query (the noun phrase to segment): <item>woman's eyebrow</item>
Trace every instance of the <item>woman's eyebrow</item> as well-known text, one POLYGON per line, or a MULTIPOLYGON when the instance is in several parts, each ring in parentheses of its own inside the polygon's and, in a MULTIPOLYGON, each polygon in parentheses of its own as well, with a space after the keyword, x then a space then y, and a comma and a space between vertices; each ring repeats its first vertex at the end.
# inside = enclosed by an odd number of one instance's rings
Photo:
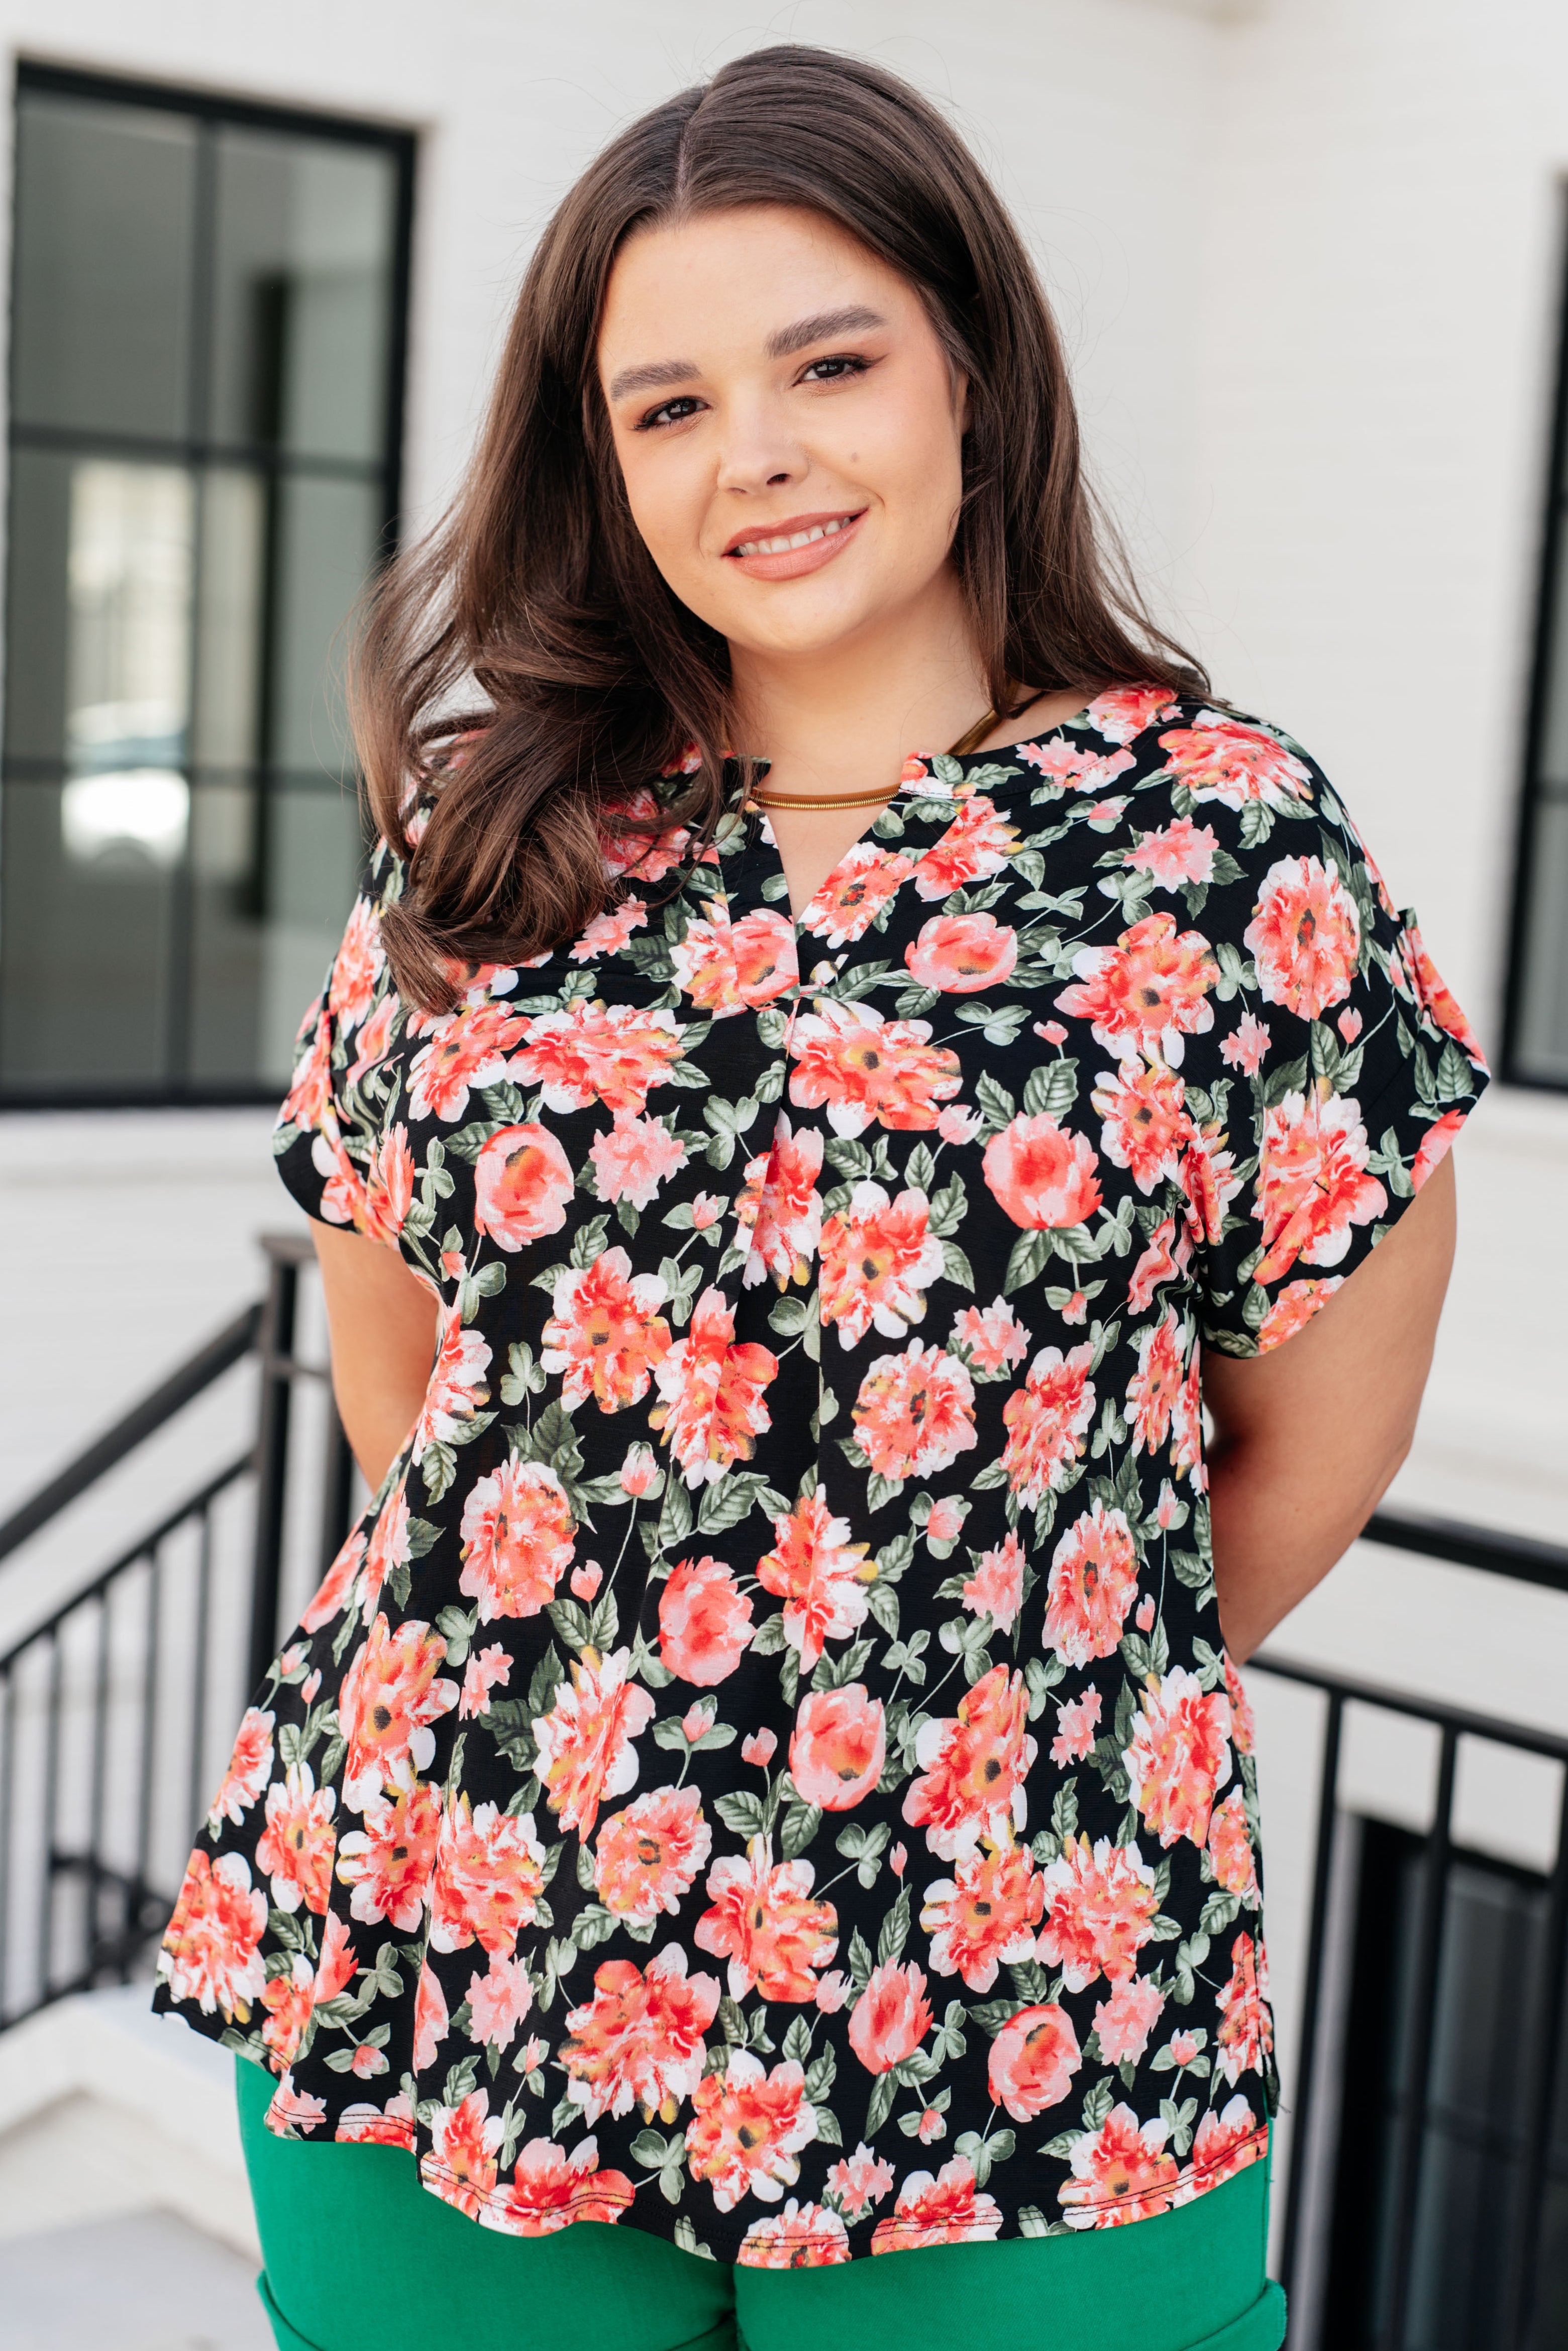
MULTIPOLYGON (((886 319, 864 306, 849 306, 804 318, 771 334, 765 347, 769 359, 785 357, 817 342, 848 333, 873 331, 886 328, 886 319)), ((701 374, 698 363, 685 359, 644 363, 620 371, 611 381, 608 396, 612 403, 637 392, 675 387, 701 374)))
POLYGON ((659 362, 650 362, 624 370, 612 378, 609 387, 609 398, 613 403, 632 393, 655 389, 664 389, 688 381, 700 373, 697 362, 682 360, 674 360, 659 362))
POLYGON ((769 358, 786 357, 815 342, 848 333, 865 332, 883 329, 887 322, 881 315, 863 306, 851 306, 813 315, 779 330, 769 337, 766 348, 769 358))

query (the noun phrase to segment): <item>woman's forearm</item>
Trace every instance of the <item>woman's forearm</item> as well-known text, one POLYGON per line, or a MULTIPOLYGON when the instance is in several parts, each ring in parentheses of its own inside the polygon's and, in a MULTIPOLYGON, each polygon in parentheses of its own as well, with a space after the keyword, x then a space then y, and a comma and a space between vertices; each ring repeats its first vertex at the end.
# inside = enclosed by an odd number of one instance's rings
POLYGON ((380 1485, 418 1416, 429 1381, 434 1352, 439 1309, 436 1300, 392 1250, 349 1231, 318 1224, 313 1229, 330 1329, 333 1388, 340 1418, 352 1452, 373 1492, 380 1485))

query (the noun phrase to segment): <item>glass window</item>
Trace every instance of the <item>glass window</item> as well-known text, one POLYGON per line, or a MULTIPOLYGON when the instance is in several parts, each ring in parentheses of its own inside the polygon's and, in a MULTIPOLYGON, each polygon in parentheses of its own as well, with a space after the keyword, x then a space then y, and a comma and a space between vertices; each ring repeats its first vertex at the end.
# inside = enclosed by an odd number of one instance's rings
POLYGON ((407 137, 23 67, 18 75, 3 793, 0 797, 0 1100, 228 1100, 270 1092, 286 1073, 298 1019, 334 948, 362 852, 340 673, 346 624, 394 522, 412 143, 407 137))
POLYGON ((1556 442, 1552 455, 1537 638, 1536 665, 1515 896, 1503 1072, 1516 1082, 1568 1091, 1568 309, 1565 306, 1563 351, 1559 370, 1556 442))

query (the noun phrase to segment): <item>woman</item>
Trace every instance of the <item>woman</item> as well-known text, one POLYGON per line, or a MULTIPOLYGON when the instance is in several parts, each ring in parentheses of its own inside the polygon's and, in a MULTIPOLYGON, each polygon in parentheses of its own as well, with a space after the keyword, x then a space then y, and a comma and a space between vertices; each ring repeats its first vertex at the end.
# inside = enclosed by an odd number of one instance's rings
POLYGON ((1265 2351, 1284 2324, 1263 2265, 1270 2053, 1248 1707, 1233 1668, 1345 1550, 1408 1447, 1452 1248, 1450 1139, 1485 1078, 1470 1036, 1319 770, 1287 737, 1229 711, 1101 564, 1056 336, 1019 237, 951 130, 907 88, 868 66, 783 47, 749 57, 634 124, 570 193, 529 266, 482 445, 452 521, 381 590, 361 674, 361 744, 381 841, 303 1048, 277 1140, 283 1176, 317 1222, 341 1416, 375 1497, 252 1705, 168 1932, 160 1999, 232 2046, 280 2343, 701 2345, 949 2339, 978 2315, 1040 2351, 1265 2351))

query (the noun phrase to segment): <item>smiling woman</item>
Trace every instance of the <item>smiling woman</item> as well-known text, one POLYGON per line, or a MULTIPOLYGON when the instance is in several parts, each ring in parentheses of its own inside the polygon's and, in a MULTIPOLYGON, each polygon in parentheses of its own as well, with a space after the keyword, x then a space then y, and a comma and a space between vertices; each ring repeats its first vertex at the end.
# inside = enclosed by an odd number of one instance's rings
POLYGON ((275 2324, 286 2346, 677 2351, 967 2338, 979 2314, 1023 2351, 1276 2351, 1284 2311, 1263 2270, 1273 2071, 1250 1714, 1236 1665, 1346 1548, 1408 1443, 1448 1270, 1451 1139, 1485 1079, 1471 1037, 1322 773, 1288 736, 1212 702, 1201 674, 1106 582, 1054 329, 1025 252, 976 165, 932 109, 874 68, 792 47, 745 59, 632 126, 571 191, 532 262, 474 470, 450 523, 383 587, 361 672, 361 737, 382 837, 301 1047, 276 1140, 284 1180, 317 1221, 342 1417, 376 1495, 250 1708, 166 1938, 160 1999, 235 2048, 275 2324))

